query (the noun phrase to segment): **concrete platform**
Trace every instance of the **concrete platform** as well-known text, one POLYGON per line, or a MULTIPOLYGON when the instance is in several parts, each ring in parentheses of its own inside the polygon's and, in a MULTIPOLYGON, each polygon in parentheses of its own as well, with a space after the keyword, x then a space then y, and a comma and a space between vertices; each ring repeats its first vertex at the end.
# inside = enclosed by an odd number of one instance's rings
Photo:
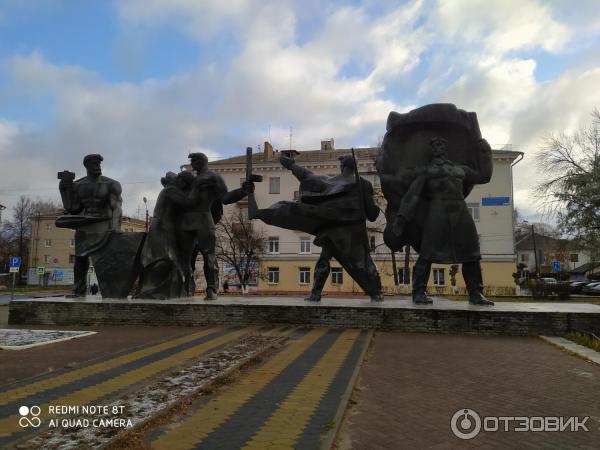
POLYGON ((215 301, 204 301, 200 296, 169 301, 100 299, 96 297, 73 299, 55 298, 19 299, 9 304, 9 325, 172 325, 191 326, 221 324, 288 324, 345 328, 381 329, 414 332, 459 333, 501 335, 560 335, 572 329, 600 333, 600 305, 565 303, 497 303, 494 307, 473 306, 466 303, 436 298, 433 305, 414 305, 409 298, 387 298, 383 303, 372 303, 366 298, 325 298, 318 304, 305 302, 302 298, 276 297, 222 297, 215 301))

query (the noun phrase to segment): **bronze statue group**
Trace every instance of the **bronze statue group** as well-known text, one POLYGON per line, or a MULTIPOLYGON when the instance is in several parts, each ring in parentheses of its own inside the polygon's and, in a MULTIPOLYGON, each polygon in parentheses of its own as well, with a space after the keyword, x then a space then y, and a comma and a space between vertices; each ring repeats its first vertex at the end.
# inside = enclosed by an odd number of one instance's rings
MULTIPOLYGON (((239 189, 228 191, 222 176, 208 169, 208 160, 202 152, 189 154, 193 172, 167 173, 161 180, 163 187, 157 199, 148 233, 124 241, 120 233, 121 211, 121 188, 118 182, 100 174, 101 155, 89 155, 84 158, 87 176, 76 181, 72 172, 59 173, 59 186, 66 214, 57 219, 57 226, 76 229, 76 246, 74 295, 85 295, 88 261, 91 256, 97 270, 101 291, 112 282, 123 280, 115 297, 126 297, 132 289, 134 298, 165 299, 192 296, 196 288, 193 275, 197 254, 202 253, 207 300, 216 299, 219 271, 215 251, 215 225, 222 218, 223 206, 248 197, 248 217, 275 226, 304 232, 315 236, 314 243, 323 249, 315 267, 313 288, 306 300, 318 302, 330 270, 330 260, 334 257, 375 303, 383 300, 380 276, 371 256, 366 221, 377 220, 380 211, 373 198, 373 185, 358 174, 358 164, 353 154, 339 156, 341 174, 333 176, 318 175, 299 165, 291 158, 282 156, 279 162, 299 180, 299 200, 282 201, 265 208, 258 207, 254 194, 254 183, 261 179, 251 173, 252 154, 247 162, 246 180, 239 189), (118 254, 119 268, 106 256, 118 254)), ((394 252, 409 244, 420 254, 413 269, 413 303, 429 305, 432 301, 426 290, 432 263, 461 264, 470 304, 493 305, 483 294, 479 241, 474 221, 464 200, 474 185, 488 183, 492 174, 491 148, 481 137, 475 114, 466 112, 448 104, 426 105, 405 114, 391 113, 388 119, 387 132, 376 164, 386 202, 384 242, 394 252)))

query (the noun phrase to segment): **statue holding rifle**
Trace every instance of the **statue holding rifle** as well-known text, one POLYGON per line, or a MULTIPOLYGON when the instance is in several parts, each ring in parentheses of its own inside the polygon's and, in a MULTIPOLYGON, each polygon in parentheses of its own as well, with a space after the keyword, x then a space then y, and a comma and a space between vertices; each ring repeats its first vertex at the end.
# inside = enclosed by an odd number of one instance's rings
MULTIPOLYGON (((253 193, 248 196, 249 215, 250 219, 259 219, 268 224, 283 228, 306 232, 315 236, 314 243, 323 249, 315 267, 313 289, 306 301, 320 301, 321 293, 330 271, 330 260, 334 257, 374 302, 383 300, 379 273, 371 258, 365 220, 374 221, 379 214, 379 209, 372 198, 373 188, 370 182, 358 176, 356 160, 352 154, 339 157, 341 174, 334 176, 326 176, 318 175, 295 163, 293 159, 283 156, 280 159, 281 164, 293 173, 300 182, 300 201, 282 201, 264 209, 259 209, 253 193)), ((251 160, 246 169, 251 170, 251 160)))

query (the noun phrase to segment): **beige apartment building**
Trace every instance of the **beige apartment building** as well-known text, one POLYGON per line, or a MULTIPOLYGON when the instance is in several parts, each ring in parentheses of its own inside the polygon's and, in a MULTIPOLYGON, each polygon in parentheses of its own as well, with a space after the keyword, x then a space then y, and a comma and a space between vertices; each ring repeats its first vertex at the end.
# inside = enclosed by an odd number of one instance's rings
MULTIPOLYGON (((59 215, 59 213, 39 215, 32 217, 32 232, 27 279, 27 284, 38 285, 73 285, 73 266, 75 255, 75 230, 55 227, 55 221, 59 215)), ((143 232, 146 228, 145 221, 123 216, 121 228, 123 232, 143 232)), ((89 283, 97 282, 93 269, 91 269, 89 283)))
MULTIPOLYGON (((523 153, 507 150, 493 150, 494 171, 490 183, 475 187, 466 200, 475 221, 480 237, 484 282, 488 294, 515 293, 515 285, 511 274, 515 271, 515 259, 513 229, 513 217, 514 213, 512 167, 523 153)), ((313 270, 321 249, 313 243, 313 236, 267 225, 260 221, 255 221, 256 225, 262 229, 267 241, 266 253, 261 261, 256 290, 267 293, 297 293, 302 295, 308 292, 312 286, 313 270)), ((287 153, 294 157, 297 163, 318 174, 335 175, 339 173, 339 156, 352 153, 350 149, 334 149, 333 140, 322 141, 320 150, 304 151, 274 151, 269 143, 265 142, 263 151, 253 154, 253 173, 263 176, 263 183, 256 183, 256 197, 259 207, 267 207, 279 201, 297 199, 299 181, 279 163, 280 154, 287 153)), ((398 285, 394 280, 391 252, 383 242, 382 231, 385 225, 383 212, 375 223, 368 223, 368 230, 374 259, 381 275, 384 290, 388 293, 400 292, 409 293, 410 287, 403 284, 404 253, 395 253, 399 273, 398 285)), ((210 169, 221 174, 230 190, 239 187, 245 176, 245 155, 209 162, 210 169)), ((433 265, 430 280, 430 292, 447 294, 464 292, 464 284, 460 271, 456 277, 456 286, 451 286, 450 265, 433 265)), ((360 175, 372 182, 379 200, 384 202, 375 166, 378 148, 355 148, 360 175)), ((331 274, 324 289, 325 293, 346 295, 363 292, 334 259, 331 274)), ((245 210, 248 205, 243 201, 225 207, 225 214, 229 214, 233 208, 245 210)), ((409 256, 409 267, 411 271, 417 256, 413 250, 409 256)))

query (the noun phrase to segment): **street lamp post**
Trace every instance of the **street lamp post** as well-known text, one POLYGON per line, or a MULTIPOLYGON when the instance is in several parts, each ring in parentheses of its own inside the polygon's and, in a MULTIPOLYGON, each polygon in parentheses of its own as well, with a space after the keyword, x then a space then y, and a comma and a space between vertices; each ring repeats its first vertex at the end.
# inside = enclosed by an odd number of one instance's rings
POLYGON ((143 201, 145 205, 145 231, 148 232, 149 224, 149 218, 147 202, 147 199, 144 195, 143 200, 143 201))

